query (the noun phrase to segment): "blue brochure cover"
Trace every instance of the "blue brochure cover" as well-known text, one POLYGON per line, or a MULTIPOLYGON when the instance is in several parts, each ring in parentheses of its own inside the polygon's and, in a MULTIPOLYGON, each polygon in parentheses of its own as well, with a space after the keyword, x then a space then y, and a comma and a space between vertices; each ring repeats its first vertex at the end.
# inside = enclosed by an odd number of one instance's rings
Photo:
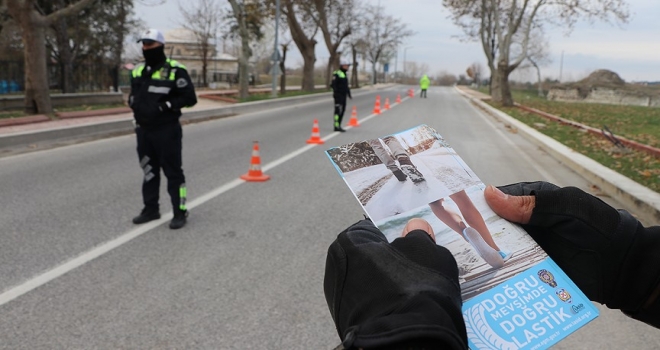
POLYGON ((566 275, 522 228, 499 217, 486 204, 483 193, 485 186, 468 166, 434 129, 425 124, 414 128, 380 138, 352 143, 329 149, 326 153, 367 214, 391 242, 399 236, 409 219, 417 217, 425 219, 432 226, 437 243, 451 251, 458 264, 463 301, 463 311, 470 349, 546 349, 597 317, 599 311, 566 275))

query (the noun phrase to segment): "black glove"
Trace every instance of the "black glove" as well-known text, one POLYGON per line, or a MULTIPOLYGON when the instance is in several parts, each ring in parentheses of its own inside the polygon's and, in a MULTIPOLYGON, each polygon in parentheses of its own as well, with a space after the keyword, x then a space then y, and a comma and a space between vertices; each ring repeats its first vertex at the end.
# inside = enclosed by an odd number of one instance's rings
POLYGON ((617 210, 595 197, 577 188, 571 187, 562 188, 546 182, 521 183, 498 187, 502 191, 510 195, 535 195, 535 204, 529 223, 522 226, 579 287, 591 300, 604 304, 613 309, 619 309, 630 316, 658 327, 660 323, 660 306, 656 299, 660 280, 660 227, 644 228, 639 221, 626 211, 617 210))
POLYGON ((362 220, 341 233, 328 249, 325 272, 324 289, 326 300, 344 348, 373 348, 396 344, 415 344, 446 349, 467 349, 467 335, 461 311, 462 304, 456 260, 446 248, 436 245, 428 234, 421 230, 412 231, 404 238, 398 238, 390 244, 382 233, 368 220, 362 220))

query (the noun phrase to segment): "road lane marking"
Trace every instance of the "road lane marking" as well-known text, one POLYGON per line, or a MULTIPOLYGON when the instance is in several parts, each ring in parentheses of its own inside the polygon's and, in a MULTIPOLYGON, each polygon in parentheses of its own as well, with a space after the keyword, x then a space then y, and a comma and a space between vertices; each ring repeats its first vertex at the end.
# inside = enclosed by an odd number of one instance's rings
MULTIPOLYGON (((5 304, 37 288, 46 284, 83 265, 129 242, 147 232, 169 221, 172 214, 172 211, 166 213, 159 219, 141 225, 78 256, 38 275, 20 284, 6 290, 0 294, 0 306, 5 304)), ((192 209, 209 201, 228 191, 246 183, 243 179, 237 178, 194 199, 187 204, 188 208, 192 209)), ((282 157, 263 166, 264 171, 272 169, 319 145, 310 144, 302 147, 282 157)), ((321 139, 326 141, 338 136, 340 132, 334 132, 321 139)), ((365 122, 377 116, 377 114, 370 114, 359 121, 365 122)), ((353 127, 347 127, 348 130, 353 127)))

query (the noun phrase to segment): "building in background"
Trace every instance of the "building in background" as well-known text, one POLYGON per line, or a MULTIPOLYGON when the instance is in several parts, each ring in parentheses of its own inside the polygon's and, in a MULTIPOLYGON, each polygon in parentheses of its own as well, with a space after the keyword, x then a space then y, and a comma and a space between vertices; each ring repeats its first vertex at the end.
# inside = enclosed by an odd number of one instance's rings
MULTIPOLYGON (((193 81, 197 86, 201 86, 203 80, 202 75, 203 59, 200 44, 192 31, 184 28, 179 28, 168 31, 164 33, 166 44, 166 55, 171 58, 185 65, 193 81)), ((226 86, 237 82, 238 68, 238 59, 232 55, 218 52, 216 44, 212 42, 209 49, 210 50, 207 62, 207 78, 206 80, 210 87, 226 86)))

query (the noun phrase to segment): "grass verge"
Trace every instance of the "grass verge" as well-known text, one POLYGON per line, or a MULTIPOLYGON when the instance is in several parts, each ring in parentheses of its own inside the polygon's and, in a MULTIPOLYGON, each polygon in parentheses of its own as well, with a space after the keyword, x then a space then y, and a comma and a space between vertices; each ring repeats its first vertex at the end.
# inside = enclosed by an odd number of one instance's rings
MULTIPOLYGON (((500 106, 486 100, 486 102, 544 134, 613 170, 655 191, 660 193, 660 160, 643 152, 627 149, 620 149, 603 137, 584 132, 576 128, 558 123, 514 107, 510 108, 500 106)), ((535 92, 523 91, 513 91, 515 101, 523 105, 600 129, 605 125, 616 135, 622 136, 635 141, 655 147, 660 147, 660 108, 580 103, 571 103, 552 101, 548 101, 537 96, 535 92)))

